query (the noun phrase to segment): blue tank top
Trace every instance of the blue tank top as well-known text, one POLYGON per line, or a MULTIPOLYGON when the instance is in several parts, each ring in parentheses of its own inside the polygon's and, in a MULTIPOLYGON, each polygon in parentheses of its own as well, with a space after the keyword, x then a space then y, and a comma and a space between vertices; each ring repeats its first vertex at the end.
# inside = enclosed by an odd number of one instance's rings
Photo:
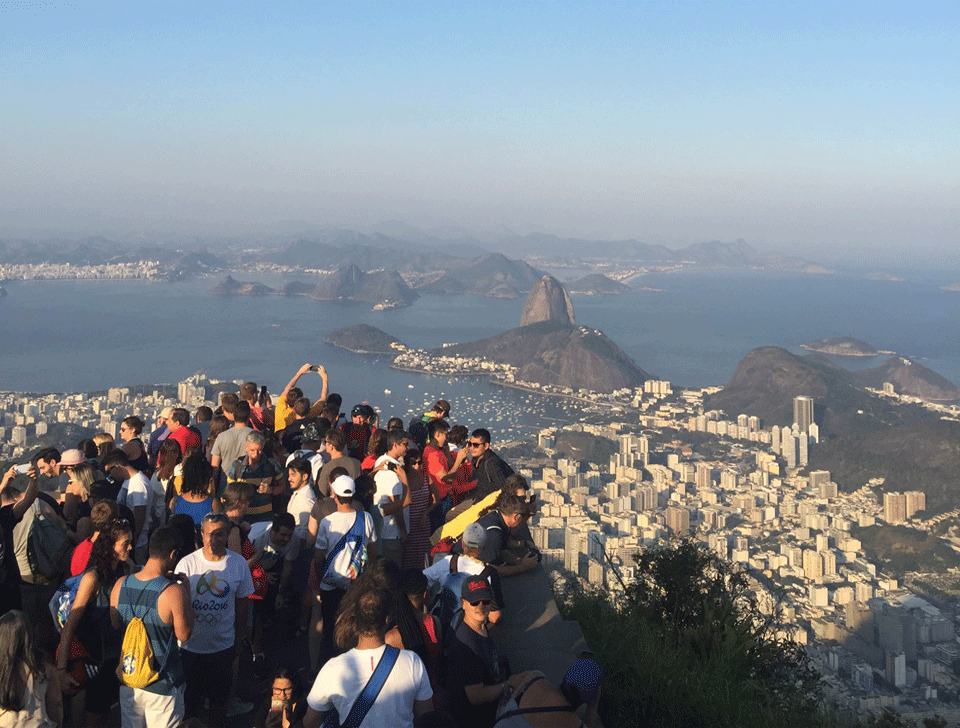
POLYGON ((202 519, 212 511, 213 498, 211 497, 199 502, 192 502, 187 500, 180 494, 174 503, 173 514, 184 514, 189 516, 193 519, 198 536, 200 534, 202 519))
POLYGON ((173 583, 163 575, 145 582, 131 576, 125 578, 119 593, 117 609, 123 621, 125 630, 127 624, 135 617, 139 617, 143 620, 160 676, 158 680, 142 689, 148 692, 159 694, 169 694, 173 687, 177 687, 183 683, 184 678, 179 649, 175 639, 174 626, 166 624, 160 619, 157 608, 157 603, 160 593, 173 583))

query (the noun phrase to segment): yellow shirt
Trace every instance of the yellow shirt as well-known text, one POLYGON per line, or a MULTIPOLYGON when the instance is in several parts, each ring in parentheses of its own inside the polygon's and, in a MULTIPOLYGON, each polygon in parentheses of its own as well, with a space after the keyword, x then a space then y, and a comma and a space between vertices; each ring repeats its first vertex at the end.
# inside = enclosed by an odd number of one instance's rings
MULTIPOLYGON (((293 423, 295 418, 295 414, 292 409, 288 406, 284 397, 280 397, 277 402, 275 409, 275 420, 274 427, 276 433, 293 423)), ((308 418, 315 418, 319 416, 325 403, 321 400, 313 404, 308 414, 308 418)))

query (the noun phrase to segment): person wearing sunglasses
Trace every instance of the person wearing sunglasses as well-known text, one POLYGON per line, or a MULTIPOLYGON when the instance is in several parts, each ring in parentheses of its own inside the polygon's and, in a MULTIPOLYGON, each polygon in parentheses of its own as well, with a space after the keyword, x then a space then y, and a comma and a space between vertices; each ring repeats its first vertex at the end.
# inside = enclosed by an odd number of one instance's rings
POLYGON ((467 448, 472 459, 472 463, 477 486, 472 493, 475 502, 483 499, 488 495, 502 490, 507 477, 513 474, 514 470, 490 447, 491 437, 489 430, 479 427, 472 432, 467 442, 467 448))
POLYGON ((472 576, 464 581, 461 588, 463 618, 450 640, 448 652, 447 688, 450 700, 450 708, 460 728, 480 728, 494 724, 498 702, 509 698, 510 688, 502 671, 496 646, 488 633, 488 619, 494 597, 490 583, 483 576, 472 576))

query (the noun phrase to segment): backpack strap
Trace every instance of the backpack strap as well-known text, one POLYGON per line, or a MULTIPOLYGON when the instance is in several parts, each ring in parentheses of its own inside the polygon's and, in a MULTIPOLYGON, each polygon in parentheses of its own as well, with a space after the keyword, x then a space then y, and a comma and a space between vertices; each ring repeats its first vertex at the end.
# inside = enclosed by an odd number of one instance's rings
POLYGON ((380 693, 400 654, 400 649, 387 645, 383 654, 374 672, 368 681, 363 690, 354 703, 346 719, 343 724, 343 728, 358 728, 361 724, 380 693))
POLYGON ((456 553, 452 555, 448 565, 449 565, 449 573, 453 573, 458 572, 458 564, 459 554, 456 553))
POLYGON ((326 557, 322 574, 320 580, 322 582, 337 555, 342 551, 345 546, 348 539, 352 537, 361 541, 363 537, 363 527, 365 520, 363 511, 358 511, 356 519, 348 532, 343 535, 330 551, 326 557))

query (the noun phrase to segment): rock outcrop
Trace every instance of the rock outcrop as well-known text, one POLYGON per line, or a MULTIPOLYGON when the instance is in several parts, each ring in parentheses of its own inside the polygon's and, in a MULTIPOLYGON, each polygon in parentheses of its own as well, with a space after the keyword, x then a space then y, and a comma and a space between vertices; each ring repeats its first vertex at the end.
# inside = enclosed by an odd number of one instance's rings
POLYGON ((939 374, 907 358, 894 356, 878 367, 854 373, 855 380, 862 386, 869 386, 879 390, 885 382, 893 383, 897 393, 933 402, 951 402, 960 400, 960 390, 951 382, 939 374))
POLYGON ((504 332, 480 341, 446 347, 431 353, 453 356, 479 357, 519 367, 518 378, 524 381, 602 392, 609 392, 625 387, 637 387, 651 377, 602 332, 588 327, 561 324, 553 321, 541 321, 504 332))
POLYGON ((400 343, 400 340, 375 327, 362 323, 329 333, 324 339, 325 343, 345 349, 354 353, 365 354, 388 354, 395 353, 390 344, 400 343))
POLYGON ((876 356, 879 352, 867 343, 852 337, 837 337, 816 340, 802 345, 800 347, 815 352, 839 356, 866 357, 876 356))
POLYGON ((566 287, 569 293, 584 295, 615 295, 630 291, 630 287, 618 281, 614 280, 603 274, 595 273, 583 277, 574 281, 568 283, 566 287))
POLYGON ((547 274, 532 288, 527 298, 520 321, 520 327, 543 321, 549 321, 566 325, 575 324, 573 305, 569 296, 559 281, 547 274))
POLYGON ((210 291, 211 295, 224 296, 263 296, 275 294, 275 290, 259 282, 241 282, 228 275, 225 279, 215 286, 210 291))

